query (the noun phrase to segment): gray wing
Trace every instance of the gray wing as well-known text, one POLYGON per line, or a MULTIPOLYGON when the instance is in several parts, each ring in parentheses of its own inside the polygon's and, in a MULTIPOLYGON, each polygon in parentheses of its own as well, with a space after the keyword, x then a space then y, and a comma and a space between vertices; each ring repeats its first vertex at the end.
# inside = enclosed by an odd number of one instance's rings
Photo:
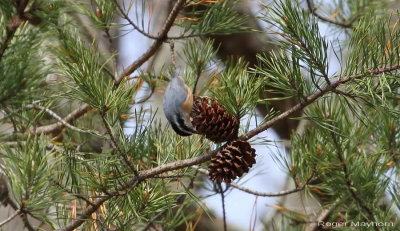
POLYGON ((164 113, 167 119, 170 123, 175 132, 183 136, 188 136, 194 133, 195 131, 188 120, 188 115, 185 114, 182 109, 182 105, 185 101, 187 97, 186 85, 180 77, 173 77, 170 81, 169 85, 168 85, 164 95, 164 100, 163 105, 164 113))

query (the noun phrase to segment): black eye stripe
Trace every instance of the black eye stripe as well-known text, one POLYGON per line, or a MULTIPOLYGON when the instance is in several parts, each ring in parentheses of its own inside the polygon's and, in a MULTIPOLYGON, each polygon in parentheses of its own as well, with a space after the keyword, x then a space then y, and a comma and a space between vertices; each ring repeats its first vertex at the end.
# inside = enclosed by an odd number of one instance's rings
POLYGON ((176 133, 182 136, 187 136, 192 135, 192 133, 187 131, 184 131, 184 129, 178 127, 176 123, 170 123, 172 127, 176 133))
POLYGON ((185 124, 184 118, 183 118, 180 116, 176 116, 177 123, 184 131, 185 129, 185 132, 195 133, 196 132, 193 128, 189 127, 185 124))

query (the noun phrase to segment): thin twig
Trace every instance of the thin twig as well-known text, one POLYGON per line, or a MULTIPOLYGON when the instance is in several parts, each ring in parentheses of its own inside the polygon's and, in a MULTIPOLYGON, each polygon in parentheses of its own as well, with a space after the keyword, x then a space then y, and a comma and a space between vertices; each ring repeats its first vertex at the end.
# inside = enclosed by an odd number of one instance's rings
POLYGON ((5 104, 2 104, 4 112, 5 112, 7 117, 9 117, 13 127, 13 133, 17 133, 18 131, 17 127, 16 122, 14 119, 13 113, 9 110, 5 104))
POLYGON ((200 78, 201 76, 202 71, 199 64, 198 66, 197 64, 196 69, 196 79, 193 87, 192 94, 195 95, 196 95, 197 86, 200 78))
POLYGON ((17 210, 17 211, 5 220, 1 222, 0 223, 0 227, 4 226, 6 224, 22 213, 21 210, 17 210))
POLYGON ((161 38, 158 36, 151 35, 151 34, 143 30, 133 22, 118 2, 117 0, 113 0, 114 3, 117 7, 123 18, 128 21, 129 24, 137 31, 143 35, 149 38, 157 40, 161 38))
POLYGON ((84 210, 80 216, 79 215, 79 219, 74 221, 68 225, 64 228, 63 229, 59 229, 59 231, 70 231, 74 230, 84 223, 86 219, 88 219, 91 215, 92 214, 97 211, 98 208, 105 202, 111 198, 111 195, 110 197, 106 197, 98 199, 94 202, 94 206, 89 206, 88 209, 84 210))
POLYGON ((222 209, 223 213, 223 225, 224 231, 227 231, 226 213, 225 203, 225 199, 224 190, 222 188, 221 184, 217 184, 218 190, 221 196, 222 209))
POLYGON ((314 6, 313 0, 307 0, 307 5, 310 12, 311 13, 316 17, 323 21, 336 25, 340 26, 344 28, 352 28, 352 25, 357 18, 353 18, 350 22, 346 23, 339 22, 331 19, 327 17, 323 16, 318 13, 317 12, 315 7, 314 6))
MULTIPOLYGON (((60 121, 53 124, 41 126, 29 132, 31 133, 36 134, 48 134, 60 129, 62 129, 65 125, 61 122, 60 121)), ((69 114, 65 117, 63 119, 65 122, 70 123, 76 119, 84 115, 89 111, 91 107, 88 105, 86 104, 76 109, 69 114)))
POLYGON ((166 210, 162 211, 153 217, 151 221, 147 223, 147 225, 140 231, 148 231, 153 225, 154 227, 154 221, 159 218, 163 215, 164 215, 166 211, 164 211, 166 210))
POLYGON ((177 40, 189 38, 198 37, 206 35, 207 34, 182 34, 184 35, 172 36, 167 36, 166 40, 167 39, 168 40, 177 40))
MULTIPOLYGON (((306 97, 304 101, 296 105, 290 109, 270 120, 264 124, 250 131, 238 139, 247 140, 266 130, 274 125, 278 122, 289 117, 290 116, 295 113, 302 110, 319 98, 330 92, 343 84, 360 78, 370 74, 375 75, 393 71, 400 69, 400 64, 392 66, 379 68, 367 71, 363 73, 351 75, 346 78, 341 78, 327 86, 321 91, 316 92, 306 97)), ((119 186, 116 190, 118 192, 133 188, 145 179, 167 172, 197 165, 205 162, 209 160, 225 146, 220 147, 203 155, 188 159, 180 160, 155 167, 147 170, 143 170, 138 173, 138 176, 135 176, 130 179, 123 185, 119 186)), ((107 195, 93 202, 94 206, 89 206, 89 208, 82 212, 78 219, 69 224, 64 228, 58 230, 60 231, 71 231, 77 228, 84 223, 86 219, 100 207, 104 203, 113 197, 112 195, 107 195)))
POLYGON ((310 224, 305 227, 305 231, 315 231, 319 230, 320 227, 318 225, 319 222, 322 222, 327 220, 331 214, 338 204, 340 200, 341 199, 337 199, 334 204, 331 205, 327 208, 322 209, 316 216, 315 221, 316 222, 310 222, 310 224))
MULTIPOLYGON (((61 96, 63 96, 72 92, 73 91, 69 91, 62 93, 53 95, 49 97, 44 99, 38 100, 33 101, 32 104, 36 104, 48 101, 52 99, 57 98, 61 96)), ((11 114, 6 115, 2 115, 4 116, 0 118, 0 121, 4 120, 8 118, 9 118, 14 115, 18 115, 22 112, 27 111, 25 110, 30 110, 31 108, 24 107, 22 108, 17 110, 13 110, 11 113, 11 114)), ((30 106, 30 105, 31 104, 27 105, 30 106)), ((5 108, 5 105, 4 106, 5 108)))
POLYGON ((161 175, 153 176, 152 178, 168 179, 169 178, 181 178, 186 176, 190 176, 186 174, 175 174, 173 175, 161 175))
MULTIPOLYGON (((348 97, 352 99, 354 99, 358 97, 357 95, 346 92, 336 89, 333 91, 333 92, 339 95, 344 95, 342 96, 348 97)), ((360 96, 359 98, 361 98, 360 96)))
POLYGON ((303 184, 303 185, 294 189, 289 190, 285 190, 277 192, 270 192, 266 193, 253 190, 247 188, 236 184, 234 183, 232 183, 229 185, 233 187, 247 193, 262 197, 278 197, 288 195, 294 193, 299 192, 303 190, 307 184, 303 184))
POLYGON ((51 110, 47 108, 36 104, 31 104, 33 105, 28 105, 27 108, 33 108, 44 111, 58 121, 64 126, 70 129, 80 133, 90 134, 95 135, 101 137, 103 137, 103 135, 96 131, 95 130, 81 129, 72 125, 58 115, 58 114, 51 110))
MULTIPOLYGON (((84 223, 91 215, 92 213, 96 212, 99 207, 104 203, 115 196, 111 195, 105 195, 105 196, 98 199, 94 202, 93 203, 94 205, 89 206, 86 210, 82 211, 82 212, 78 219, 72 222, 65 227, 61 229, 56 230, 59 231, 70 231, 74 230, 84 223)), ((122 191, 128 189, 132 189, 138 185, 141 181, 137 179, 136 180, 136 181, 132 183, 134 184, 121 186, 116 189, 118 191, 122 191)))
POLYGON ((65 192, 72 195, 78 199, 80 199, 93 206, 94 204, 90 200, 83 196, 79 194, 75 193, 61 185, 60 183, 54 181, 53 184, 58 187, 65 192))
MULTIPOLYGON (((110 26, 108 23, 105 28, 104 27, 105 36, 108 40, 110 52, 112 54, 116 54, 117 52, 113 42, 114 40, 113 36, 111 34, 110 30, 110 26)), ((108 69, 104 67, 104 69, 114 82, 115 78, 115 75, 114 75, 108 71, 108 69)), ((112 61, 114 66, 117 66, 117 56, 115 55, 113 55, 113 57, 112 61)))
MULTIPOLYGON (((160 36, 150 34, 150 33, 145 31, 138 26, 132 21, 128 15, 117 1, 118 0, 113 0, 119 11, 124 19, 127 20, 130 25, 137 31, 143 35, 151 39, 157 40, 162 39, 160 36)), ((171 40, 185 39, 187 38, 198 37, 202 35, 203 34, 187 34, 189 35, 182 34, 184 35, 176 36, 167 36, 164 40, 164 41, 171 40)))
POLYGON ((23 212, 21 215, 21 217, 23 221, 25 228, 29 229, 27 230, 30 231, 35 231, 37 230, 33 227, 28 218, 28 215, 27 214, 23 212))
MULTIPOLYGON (((308 183, 310 179, 305 183, 301 185, 301 186, 294 189, 281 191, 279 192, 268 192, 268 193, 256 191, 242 186, 234 183, 230 183, 229 186, 230 186, 244 192, 255 195, 255 196, 266 197, 278 197, 287 195, 298 192, 303 190, 308 183)), ((209 174, 209 171, 205 169, 199 168, 195 166, 192 167, 195 167, 200 172, 207 175, 209 174)))
MULTIPOLYGON (((148 82, 149 87, 151 87, 151 91, 150 92, 147 96, 140 99, 141 100, 134 99, 132 102, 132 104, 139 104, 144 103, 150 99, 153 95, 155 93, 156 85, 152 83, 151 84, 151 80, 149 84, 148 82)), ((136 81, 139 81, 139 89, 143 87, 144 82, 141 78, 140 76, 136 76, 138 77, 128 78, 131 79, 136 79, 136 81)))
POLYGON ((101 115, 102 120, 107 132, 110 137, 113 148, 116 149, 119 154, 123 159, 125 163, 135 176, 138 176, 138 172, 135 168, 131 163, 128 158, 125 152, 123 152, 116 139, 112 131, 111 127, 107 121, 104 113, 100 113, 101 115))
POLYGON ((135 104, 139 104, 144 103, 150 99, 153 95, 155 91, 155 87, 156 88, 153 84, 151 87, 151 91, 148 96, 145 97, 137 101, 135 100, 131 103, 135 104))
POLYGON ((112 37, 110 32, 110 28, 107 26, 105 29, 104 27, 104 31, 106 35, 108 42, 111 48, 109 48, 113 51, 111 52, 115 52, 115 49, 113 47, 113 37, 112 37))
MULTIPOLYGON (((148 224, 140 231, 148 231, 153 225, 154 221, 155 221, 167 211, 163 211, 161 212, 152 218, 152 220, 148 222, 148 224)), ((188 185, 188 189, 193 189, 194 185, 194 181, 196 178, 199 171, 198 172, 198 168, 196 168, 196 170, 191 179, 188 185)), ((184 200, 186 196, 187 195, 183 194, 178 197, 177 201, 182 201, 181 204, 183 204, 184 200)))
MULTIPOLYGON (((306 41, 303 41, 296 32, 297 31, 293 31, 293 27, 291 30, 292 30, 293 35, 297 41, 296 44, 298 46, 305 52, 308 54, 311 59, 311 60, 313 63, 317 68, 322 75, 322 76, 327 84, 330 85, 331 83, 327 71, 323 68, 319 69, 319 67, 324 66, 324 65, 320 63, 317 57, 316 58, 309 46, 308 47, 306 41)), ((319 85, 314 81, 313 74, 312 76, 311 74, 314 85, 319 89, 317 90, 321 90, 319 85)), ((314 68, 310 67, 310 72, 314 73, 313 69, 314 68)), ((288 39, 290 39, 285 36, 284 37, 288 39)))
POLYGON ((167 38, 167 35, 173 24, 179 12, 185 4, 185 0, 178 0, 175 4, 168 17, 167 18, 165 23, 159 34, 159 39, 156 40, 142 56, 125 69, 123 71, 120 75, 116 80, 115 85, 118 86, 123 79, 127 77, 131 74, 147 61, 149 59, 153 56, 162 44, 167 38))
POLYGON ((170 51, 171 61, 174 68, 175 70, 176 68, 176 62, 174 46, 174 42, 171 40, 169 40, 170 51))

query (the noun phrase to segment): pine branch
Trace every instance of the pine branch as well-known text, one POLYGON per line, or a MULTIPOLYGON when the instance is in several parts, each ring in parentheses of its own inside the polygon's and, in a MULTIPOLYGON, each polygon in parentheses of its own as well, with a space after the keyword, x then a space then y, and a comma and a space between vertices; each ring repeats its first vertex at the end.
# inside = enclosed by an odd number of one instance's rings
POLYGON ((319 91, 304 98, 303 101, 294 106, 290 109, 279 115, 270 120, 264 124, 250 131, 244 135, 239 138, 243 140, 247 140, 264 131, 272 127, 276 123, 303 109, 312 103, 319 98, 332 91, 339 87, 341 85, 354 80, 358 79, 367 75, 376 75, 385 73, 393 71, 400 69, 400 64, 399 64, 388 67, 383 67, 367 71, 366 73, 357 74, 349 76, 345 78, 340 78, 336 81, 327 86, 319 91))
MULTIPOLYGON (((144 146, 135 150, 136 146, 131 146, 125 141, 119 141, 118 138, 119 131, 113 130, 114 123, 108 123, 109 119, 110 119, 104 110, 102 117, 109 140, 114 149, 113 154, 118 154, 123 158, 122 162, 125 162, 133 173, 127 176, 125 175, 120 178, 108 178, 108 170, 111 170, 113 176, 119 174, 113 174, 114 169, 106 169, 115 163, 106 162, 106 165, 101 165, 101 170, 105 170, 107 173, 107 178, 106 182, 111 184, 115 182, 118 184, 112 187, 105 189, 101 187, 99 188, 103 189, 103 194, 98 197, 92 197, 94 201, 90 201, 83 195, 81 199, 79 194, 73 195, 79 199, 86 201, 82 209, 83 210, 76 220, 69 220, 70 223, 60 230, 70 230, 79 229, 79 227, 89 221, 90 223, 91 216, 103 206, 106 205, 113 205, 115 201, 117 204, 121 201, 118 199, 128 199, 138 191, 139 191, 139 197, 141 192, 138 187, 148 187, 148 178, 177 178, 187 176, 177 171, 195 165, 203 163, 209 160, 225 146, 218 148, 212 151, 206 150, 202 152, 201 156, 198 155, 199 149, 192 153, 189 150, 182 154, 190 154, 197 157, 186 159, 182 157, 178 158, 183 160, 167 163, 171 156, 166 156, 158 166, 152 162, 152 164, 146 168, 139 169, 140 171, 136 170, 136 163, 129 159, 136 150, 142 150, 137 153, 144 157, 146 153, 152 154, 152 147, 147 147, 147 144, 152 144, 157 141, 152 140, 154 133, 145 133, 152 137, 148 140, 142 139, 149 143, 140 143, 141 139, 137 139, 139 144, 144 146), (122 178, 123 180, 122 184, 119 184, 122 178), (134 150, 131 154, 129 150, 134 150), (126 148, 125 145, 129 145, 126 148), (138 185, 142 183, 144 185, 138 185)), ((290 37, 293 41, 298 40, 295 45, 301 49, 296 48, 296 52, 299 52, 305 60, 307 60, 310 67, 310 71, 317 71, 316 75, 325 78, 327 84, 323 84, 318 90, 320 91, 306 91, 309 93, 299 94, 299 95, 308 97, 301 98, 301 102, 286 110, 287 109, 282 110, 282 114, 267 116, 272 119, 265 122, 238 138, 242 140, 247 140, 253 137, 285 120, 295 117, 303 110, 317 101, 317 100, 322 101, 321 98, 325 97, 329 98, 335 94, 340 94, 351 97, 353 96, 345 92, 341 91, 339 87, 348 83, 353 86, 356 85, 350 82, 360 78, 367 77, 373 80, 380 79, 386 80, 383 75, 382 78, 374 76, 400 69, 400 65, 379 68, 368 71, 360 71, 363 73, 354 75, 341 73, 342 76, 328 76, 332 79, 328 78, 327 70, 328 70, 325 60, 326 55, 319 55, 318 43, 314 47, 312 43, 308 44, 308 30, 302 30, 306 36, 302 37, 302 33, 300 33, 300 39, 296 39, 296 37, 290 37), (322 70, 320 74, 318 70, 322 70)), ((166 20, 167 20, 160 31, 157 36, 149 34, 151 39, 154 39, 153 43, 143 55, 135 61, 118 75, 119 74, 113 76, 114 84, 117 88, 117 89, 121 82, 125 84, 124 80, 137 70, 155 54, 161 47, 164 43, 170 41, 171 37, 167 36, 174 23, 180 11, 188 1, 176 0, 173 1, 174 5, 166 20)), ((82 117, 85 113, 89 111, 91 107, 87 105, 82 106, 63 118, 53 111, 48 108, 35 104, 28 105, 28 108, 36 108, 41 110, 57 120, 56 123, 43 126, 27 131, 32 134, 45 134, 59 132, 64 128, 83 133, 98 134, 97 132, 93 132, 74 126, 73 121, 82 117)), ((363 201, 362 192, 359 192, 352 188, 354 182, 351 170, 348 166, 343 166, 339 172, 339 175, 342 182, 344 177, 347 183, 343 189, 345 193, 349 189, 350 198, 354 198, 354 203, 359 205, 364 215, 370 220, 375 217, 374 216, 375 209, 368 207, 373 202, 363 201)), ((308 181, 303 184, 302 182, 295 186, 296 188, 279 192, 271 192, 273 193, 255 191, 245 187, 232 183, 231 186, 250 194, 267 197, 282 196, 302 191, 308 186, 308 181)), ((30 213, 29 211, 24 209, 22 203, 21 214, 26 226, 30 230, 35 230, 29 223, 28 218, 36 218, 34 212, 30 213)), ((120 101, 115 99, 124 99, 119 94, 115 94, 115 97, 103 97, 112 102, 118 102, 120 101)), ((310 0, 307 1, 311 13, 318 17, 319 14, 312 7, 313 2, 310 0)), ((128 16, 123 10, 121 6, 117 4, 118 9, 112 8, 115 10, 120 10, 122 15, 129 21, 130 20, 128 16)), ((89 86, 87 92, 94 93, 89 95, 97 96, 97 93, 102 93, 102 87, 98 91, 92 90, 89 86)), ((152 92, 146 97, 135 103, 140 103, 148 100, 154 92, 154 88, 152 88, 152 92)), ((128 102, 122 107, 120 103, 115 103, 115 108, 127 109, 128 102)), ((334 159, 339 158, 343 164, 346 157, 339 153, 338 157, 333 156, 334 159)), ((136 210, 134 204, 133 208, 134 212, 139 212, 140 217, 145 217, 148 215, 141 215, 142 209, 136 210)), ((156 201, 150 201, 151 202, 150 211, 157 206, 156 201)), ((173 46, 175 44, 171 43, 171 53, 174 61, 175 54, 173 46)), ((7 61, 11 48, 7 50, 3 61, 7 61)), ((71 171, 67 173, 77 177, 81 177, 78 171, 76 173, 71 171)), ((4 47, 13 46, 15 39, 11 38, 9 43, 11 44, 4 47)), ((96 104, 96 108, 99 108, 100 114, 102 113, 101 104, 96 104)), ((28 1, 19 0, 18 2, 25 6, 28 1)), ((132 22, 130 22, 134 28, 140 29, 144 27, 139 27, 132 22)), ((6 116, 13 120, 10 115, 18 113, 14 111, 6 116)), ((321 214, 326 218, 327 211, 322 211, 321 214)), ((158 221, 160 219, 152 218, 151 223, 158 221)), ((199 78, 201 71, 199 68, 196 73, 199 78)), ((77 150, 78 154, 84 154, 85 151, 77 150)), ((73 193, 74 190, 64 189, 69 193, 73 193)), ((106 32, 109 38, 111 37, 108 31, 107 26, 106 32)), ((125 97, 125 99, 129 98, 126 102, 132 101, 130 97, 125 97)), ((103 159, 101 158, 97 163, 102 164, 103 159)), ((3 50, 3 44, 0 44, 0 51, 3 50)), ((198 78, 195 83, 194 91, 195 92, 198 78)), ((306 18, 311 17, 303 11, 302 13, 307 15, 306 18)), ((4 50, 0 55, 0 59, 4 54, 4 50)), ((357 92, 353 88, 350 93, 357 92)), ((20 27, 16 32, 17 35, 21 29, 20 27)), ((108 81, 107 86, 113 88, 111 83, 111 87, 108 81)), ((158 180, 154 180, 158 183, 164 183, 158 180)), ((86 159, 85 163, 93 160, 86 159)), ((8 34, 6 32, 4 38, 7 38, 8 34)), ((35 207, 30 211, 37 211, 35 207)), ((285 42, 290 48, 292 45, 285 42)), ((141 132, 137 133, 135 131, 135 135, 140 134, 141 136, 141 132)), ((83 77, 91 76, 93 75, 83 75, 83 77)), ((9 98, 8 93, 5 93, 6 97, 9 98)), ((29 118, 30 113, 28 113, 26 118, 29 118)), ((87 67, 91 68, 90 62, 87 67)), ((81 163, 77 162, 79 168, 81 163)), ((93 78, 96 84, 97 79, 93 78)), ((161 204, 162 207, 165 207, 165 204, 161 204)), ((295 25, 291 28, 296 28, 296 23, 295 25)), ((146 31, 142 29, 142 32, 146 33, 146 31)), ((96 66, 95 70, 100 70, 96 66)), ((166 141, 170 141, 172 139, 166 139, 166 141)), ((182 150, 187 150, 185 146, 182 150)), ((187 195, 183 193, 183 198, 187 195)), ((159 213, 154 210, 154 214, 159 213)), ((124 216, 129 216, 129 214, 124 214, 124 216)), ((129 225, 127 221, 124 225, 129 225)), ((326 49, 320 51, 322 52, 326 51, 326 49)), ((68 59, 66 63, 71 62, 68 59)), ((361 65, 366 67, 370 65, 361 65)), ((10 145, 14 145, 14 143, 9 143, 10 145)), ((81 56, 86 58, 82 60, 86 60, 87 57, 81 56)), ((314 76, 315 72, 310 75, 314 76)), ((393 72, 388 75, 392 76, 393 72)), ((121 210, 125 209, 124 205, 121 210)), ((321 44, 325 44, 324 40, 321 44)), ((118 89, 122 89, 121 85, 118 89)), ((251 110, 254 106, 250 106, 251 110)), ((22 142, 18 142, 20 146, 22 142)), ((167 151, 163 153, 169 154, 167 151)), ((93 181, 94 185, 97 181, 93 181)), ((20 118, 25 119, 25 116, 20 118)), ((147 138, 147 135, 142 137, 147 138)), ((177 150, 175 149, 167 149, 170 150, 177 150)), ((358 73, 355 71, 351 73, 358 73)), ((286 77, 288 75, 281 75, 286 77)), ((300 78, 299 78, 299 80, 305 80, 300 78)), ((260 98, 256 96, 257 100, 260 98)), ((90 198, 92 196, 86 195, 90 198)), ((160 156, 164 157, 161 153, 160 156)), ((43 153, 47 153, 45 150, 43 153)), ((148 159, 151 161, 154 159, 148 159)), ((0 222, 1 225, 4 222, 0 222)), ((118 225, 122 225, 119 222, 118 225)), ((122 95, 128 95, 126 94, 121 94, 122 95)), ((118 168, 116 171, 119 172, 118 168)), ((113 1, 117 3, 116 0, 113 1)), ((186 141, 184 143, 186 146, 186 141)), ((107 223, 108 218, 106 218, 107 223)))
POLYGON ((123 79, 127 77, 140 67, 142 65, 155 54, 162 44, 167 38, 167 35, 173 24, 179 12, 183 7, 186 1, 184 0, 178 0, 175 4, 168 17, 167 18, 165 23, 158 36, 159 37, 149 48, 144 54, 133 63, 124 70, 123 71, 118 77, 115 82, 115 85, 118 86, 123 79))
MULTIPOLYGON (((238 139, 247 140, 266 130, 282 120, 287 118, 297 112, 302 110, 313 102, 342 85, 349 82, 365 76, 369 74, 376 75, 385 73, 400 69, 400 64, 392 66, 374 69, 364 73, 352 75, 345 78, 341 78, 327 86, 322 90, 312 94, 304 99, 304 101, 296 105, 290 109, 270 120, 264 124, 248 132, 238 139)), ((144 180, 169 171, 177 170, 203 163, 209 160, 226 146, 224 145, 203 155, 183 160, 180 160, 155 167, 147 170, 143 170, 138 173, 138 176, 135 176, 128 180, 126 184, 119 187, 115 190, 120 191, 133 188, 144 180)), ((91 214, 95 212, 102 204, 119 194, 114 194, 106 195, 94 202, 94 206, 91 206, 86 210, 82 214, 77 220, 71 223, 64 228, 58 231, 72 231, 84 223, 85 219, 89 218, 91 214)))

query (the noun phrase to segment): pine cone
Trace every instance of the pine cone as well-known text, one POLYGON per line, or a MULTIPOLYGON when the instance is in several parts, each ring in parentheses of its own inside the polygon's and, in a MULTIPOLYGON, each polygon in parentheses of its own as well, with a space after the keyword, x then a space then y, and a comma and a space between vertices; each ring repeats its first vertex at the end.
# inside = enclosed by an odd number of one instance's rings
POLYGON ((250 167, 255 163, 255 151, 247 141, 237 140, 227 144, 227 146, 220 151, 215 157, 211 159, 211 162, 209 166, 209 175, 211 179, 217 183, 225 182, 229 183, 237 177, 241 177, 243 174, 248 172, 250 167))
POLYGON ((206 138, 216 143, 233 140, 238 137, 239 120, 226 112, 225 108, 221 105, 215 100, 204 97, 199 97, 195 96, 193 106, 191 113, 191 120, 192 124, 198 133, 206 136, 206 138))

